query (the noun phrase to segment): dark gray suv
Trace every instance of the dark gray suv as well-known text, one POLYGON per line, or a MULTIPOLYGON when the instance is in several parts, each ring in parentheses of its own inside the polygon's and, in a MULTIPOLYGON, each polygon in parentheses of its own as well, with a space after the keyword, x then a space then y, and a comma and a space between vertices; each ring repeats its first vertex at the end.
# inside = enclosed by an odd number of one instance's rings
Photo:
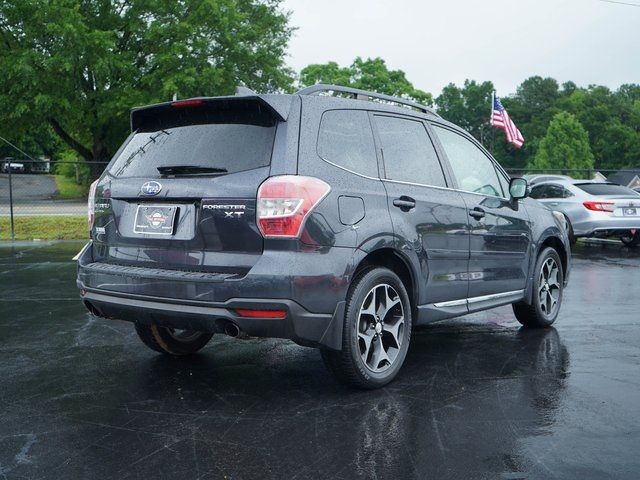
POLYGON ((91 190, 89 205, 91 241, 79 255, 78 282, 84 304, 95 316, 132 321, 142 341, 153 350, 172 355, 190 355, 205 346, 214 334, 288 338, 301 345, 320 348, 325 364, 339 379, 358 387, 375 388, 395 378, 407 354, 412 329, 434 321, 511 303, 517 319, 526 327, 545 327, 555 322, 570 269, 570 250, 562 216, 527 197, 527 182, 510 177, 470 135, 421 105, 402 99, 337 86, 317 85, 290 95, 259 95, 244 89, 234 96, 183 100, 134 109, 131 115, 131 134, 91 190))

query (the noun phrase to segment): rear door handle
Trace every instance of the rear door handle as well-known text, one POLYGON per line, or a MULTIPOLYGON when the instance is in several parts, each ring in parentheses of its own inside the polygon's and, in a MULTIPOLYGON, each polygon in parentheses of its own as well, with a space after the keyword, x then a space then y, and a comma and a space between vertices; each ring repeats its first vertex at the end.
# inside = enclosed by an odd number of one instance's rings
POLYGON ((414 208, 415 208, 416 204, 415 200, 413 198, 406 196, 401 196, 401 197, 393 200, 393 205, 400 208, 401 210, 406 211, 410 210, 414 208))
POLYGON ((549 205, 554 206, 558 206, 559 204, 559 202, 550 202, 549 205))
POLYGON ((477 220, 479 220, 485 217, 485 212, 482 208, 478 207, 474 207, 468 214, 477 220))

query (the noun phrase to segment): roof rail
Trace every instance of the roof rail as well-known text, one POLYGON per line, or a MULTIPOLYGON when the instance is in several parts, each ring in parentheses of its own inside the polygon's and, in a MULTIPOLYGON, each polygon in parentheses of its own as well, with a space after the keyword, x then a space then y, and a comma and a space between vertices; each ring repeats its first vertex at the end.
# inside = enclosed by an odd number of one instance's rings
POLYGON ((327 84, 317 84, 302 89, 295 93, 299 95, 313 95, 322 92, 334 92, 351 94, 354 99, 367 100, 372 98, 411 107, 423 113, 431 114, 438 117, 440 116, 432 109, 426 106, 416 102, 402 98, 354 88, 327 84))

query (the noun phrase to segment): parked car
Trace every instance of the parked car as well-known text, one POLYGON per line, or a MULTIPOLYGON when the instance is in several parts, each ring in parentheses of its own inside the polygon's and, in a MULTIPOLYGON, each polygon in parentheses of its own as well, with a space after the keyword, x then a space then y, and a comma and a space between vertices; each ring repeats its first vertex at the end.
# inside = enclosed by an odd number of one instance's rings
POLYGON ((365 388, 379 387, 394 379, 404 361, 414 326, 511 303, 516 317, 525 327, 547 327, 557 319, 570 269, 570 248, 563 217, 527 197, 527 181, 510 178, 491 156, 471 135, 435 114, 427 107, 399 98, 342 87, 318 85, 290 95, 260 95, 247 92, 233 96, 182 100, 133 109, 131 116, 132 133, 99 180, 92 185, 89 198, 90 242, 78 257, 78 283, 85 306, 96 316, 132 321, 140 338, 151 349, 170 355, 188 355, 204 347, 214 334, 288 338, 299 344, 319 348, 329 370, 346 383, 365 388), (353 99, 324 94, 352 95, 353 99))
POLYGON ((552 209, 563 213, 567 219, 569 235, 572 243, 579 237, 618 237, 626 245, 634 247, 640 245, 640 193, 626 187, 612 183, 584 180, 558 180, 539 183, 532 187, 530 196, 538 200, 552 209))
POLYGON ((12 173, 25 173, 25 167, 24 163, 19 162, 12 158, 5 158, 0 162, 2 165, 2 173, 9 173, 9 168, 12 173))

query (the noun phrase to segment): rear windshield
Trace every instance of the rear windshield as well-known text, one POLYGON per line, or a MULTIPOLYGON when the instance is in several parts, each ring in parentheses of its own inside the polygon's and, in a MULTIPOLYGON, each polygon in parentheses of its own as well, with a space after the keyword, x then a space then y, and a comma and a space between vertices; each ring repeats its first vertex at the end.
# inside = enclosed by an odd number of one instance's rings
POLYGON ((574 184, 579 188, 589 194, 597 196, 622 195, 640 196, 638 193, 628 188, 619 185, 602 183, 584 183, 582 184, 574 184))
POLYGON ((226 124, 223 118, 221 123, 204 123, 174 126, 162 129, 135 133, 109 168, 109 173, 116 177, 160 177, 157 167, 201 167, 217 169, 224 173, 231 173, 248 170, 269 165, 276 131, 275 121, 267 122, 254 122, 247 117, 245 123, 236 115, 233 119, 229 118, 226 124))

